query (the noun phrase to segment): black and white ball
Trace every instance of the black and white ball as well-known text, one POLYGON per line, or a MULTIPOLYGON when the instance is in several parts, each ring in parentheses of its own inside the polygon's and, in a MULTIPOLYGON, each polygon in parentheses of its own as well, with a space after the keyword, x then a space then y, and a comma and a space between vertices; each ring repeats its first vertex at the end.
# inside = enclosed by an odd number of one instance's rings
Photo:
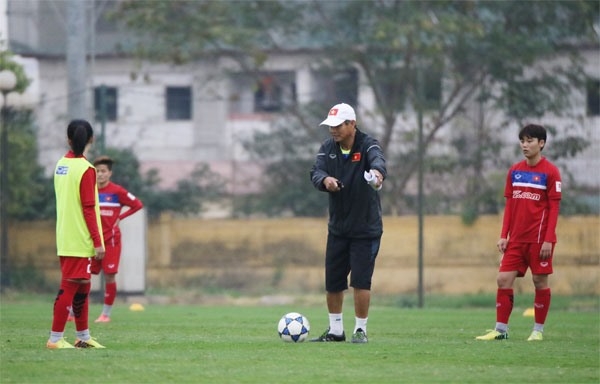
POLYGON ((281 339, 287 342, 302 342, 308 337, 310 329, 310 323, 306 317, 299 313, 293 312, 285 314, 279 321, 278 326, 278 332, 281 339))

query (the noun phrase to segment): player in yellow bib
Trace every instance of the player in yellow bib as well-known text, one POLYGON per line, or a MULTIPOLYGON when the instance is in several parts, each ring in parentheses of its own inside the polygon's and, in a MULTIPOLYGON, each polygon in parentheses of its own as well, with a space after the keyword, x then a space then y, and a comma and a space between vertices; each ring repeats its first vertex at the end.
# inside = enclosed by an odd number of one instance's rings
POLYGON ((91 337, 88 324, 88 313, 92 258, 101 260, 105 253, 101 229, 98 193, 96 183, 96 174, 94 166, 85 158, 84 153, 87 146, 93 142, 93 130, 89 122, 82 120, 72 120, 67 127, 67 138, 71 150, 57 162, 54 174, 54 183, 56 198, 57 221, 56 228, 57 256, 59 256, 61 269, 61 281, 59 290, 54 303, 52 328, 46 346, 50 349, 91 348, 105 348, 91 337), (75 315, 76 337, 75 343, 71 344, 64 339, 64 332, 71 305, 75 315))

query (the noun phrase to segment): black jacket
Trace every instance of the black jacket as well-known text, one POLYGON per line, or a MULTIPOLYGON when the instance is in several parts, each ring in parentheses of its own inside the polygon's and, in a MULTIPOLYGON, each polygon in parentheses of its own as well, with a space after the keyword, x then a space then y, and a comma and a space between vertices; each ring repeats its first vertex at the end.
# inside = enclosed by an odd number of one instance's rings
POLYGON ((339 145, 331 138, 323 142, 310 173, 312 183, 319 191, 326 191, 322 181, 329 176, 335 177, 343 183, 344 187, 338 192, 329 193, 329 222, 328 227, 331 234, 344 237, 367 238, 380 237, 383 231, 381 206, 379 192, 374 190, 364 179, 364 172, 375 168, 386 178, 385 158, 378 141, 357 129, 355 135, 355 141, 349 157, 344 159, 339 145))

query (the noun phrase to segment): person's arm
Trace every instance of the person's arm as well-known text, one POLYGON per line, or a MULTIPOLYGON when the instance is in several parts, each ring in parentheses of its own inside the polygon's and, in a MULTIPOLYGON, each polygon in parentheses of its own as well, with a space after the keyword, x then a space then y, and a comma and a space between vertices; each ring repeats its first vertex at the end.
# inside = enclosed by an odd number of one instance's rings
POLYGON ((506 198, 506 204, 504 210, 503 223, 500 238, 497 243, 497 247, 500 252, 503 253, 505 252, 508 242, 508 238, 510 231, 510 227, 512 211, 511 206, 512 202, 512 198, 506 198))
POLYGON ((553 199, 548 200, 549 204, 548 219, 548 223, 547 230, 545 235, 544 242, 548 242, 552 243, 556 241, 555 239, 556 227, 558 219, 559 213, 560 204, 560 200, 553 199))
POLYGON ((330 176, 326 171, 326 155, 325 144, 322 144, 316 156, 315 162, 312 167, 310 173, 311 182, 315 188, 321 191, 328 191, 324 183, 325 179, 330 176))
POLYGON ((556 242, 556 228, 559 214, 560 202, 562 196, 561 183, 561 177, 558 169, 554 168, 549 174, 547 190, 548 204, 548 221, 547 230, 544 236, 544 242, 552 243, 556 242))
POLYGON ((500 237, 504 239, 507 239, 509 235, 511 219, 512 211, 512 198, 506 198, 506 200, 503 217, 503 223, 500 237))
POLYGON ((144 204, 135 196, 124 189, 120 192, 119 201, 123 206, 129 207, 120 213, 119 217, 119 221, 120 221, 142 209, 144 204))
POLYGON ((501 231, 500 238, 497 243, 497 247, 501 253, 505 252, 508 242, 508 238, 510 235, 512 216, 513 207, 512 206, 513 202, 512 193, 512 167, 507 174, 505 182, 505 188, 504 192, 505 200, 505 204, 503 216, 503 223, 501 231))
POLYGON ((553 245, 556 241, 556 237, 555 233, 558 217, 560 202, 560 200, 556 199, 550 199, 549 201, 548 224, 545 236, 544 241, 540 250, 540 256, 541 260, 548 259, 552 254, 553 245))
POLYGON ((96 203, 95 193, 96 179, 96 174, 94 168, 88 168, 84 174, 80 183, 80 194, 82 205, 83 215, 95 248, 103 247, 102 238, 98 226, 95 207, 96 203))
POLYGON ((370 170, 374 170, 381 177, 380 184, 386 178, 387 172, 385 158, 383 152, 379 143, 376 139, 372 139, 368 145, 366 151, 367 155, 368 163, 370 170))

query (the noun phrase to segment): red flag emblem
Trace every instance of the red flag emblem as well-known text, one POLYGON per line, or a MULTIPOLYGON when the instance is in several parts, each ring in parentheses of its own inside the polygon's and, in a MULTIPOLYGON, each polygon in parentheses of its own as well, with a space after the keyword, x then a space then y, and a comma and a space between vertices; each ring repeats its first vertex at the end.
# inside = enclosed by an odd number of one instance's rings
POLYGON ((355 153, 353 153, 351 158, 351 162, 359 162, 361 159, 361 153, 359 152, 355 153))

